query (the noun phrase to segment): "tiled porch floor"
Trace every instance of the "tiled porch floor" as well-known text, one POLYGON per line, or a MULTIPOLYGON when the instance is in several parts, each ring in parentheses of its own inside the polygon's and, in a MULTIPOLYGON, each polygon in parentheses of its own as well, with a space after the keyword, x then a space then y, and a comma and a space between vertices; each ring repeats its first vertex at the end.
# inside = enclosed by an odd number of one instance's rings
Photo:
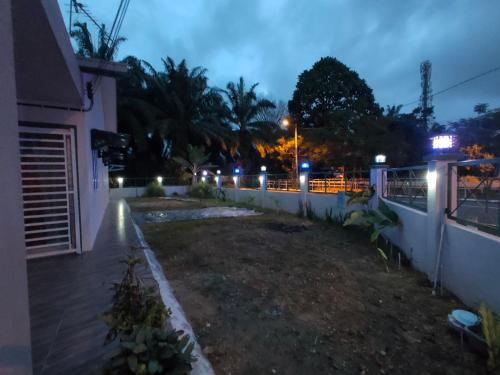
POLYGON ((111 347, 102 347, 107 329, 101 318, 102 313, 109 307, 112 294, 110 287, 113 282, 120 280, 124 265, 119 262, 125 257, 128 248, 137 244, 136 234, 126 204, 122 201, 111 201, 107 208, 93 251, 79 255, 71 255, 32 260, 28 261, 28 271, 34 375, 79 374, 93 374, 101 372, 104 354, 111 347))

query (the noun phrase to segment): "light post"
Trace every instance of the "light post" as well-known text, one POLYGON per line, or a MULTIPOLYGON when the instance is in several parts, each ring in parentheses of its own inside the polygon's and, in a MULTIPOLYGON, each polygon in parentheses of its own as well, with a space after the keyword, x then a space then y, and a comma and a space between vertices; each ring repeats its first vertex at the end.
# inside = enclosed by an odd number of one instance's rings
MULTIPOLYGON (((298 123, 294 122, 294 133, 295 153, 295 172, 298 180, 299 176, 299 172, 298 153, 298 133, 297 124, 298 123)), ((282 120, 282 124, 285 128, 290 126, 290 121, 287 117, 282 120)))

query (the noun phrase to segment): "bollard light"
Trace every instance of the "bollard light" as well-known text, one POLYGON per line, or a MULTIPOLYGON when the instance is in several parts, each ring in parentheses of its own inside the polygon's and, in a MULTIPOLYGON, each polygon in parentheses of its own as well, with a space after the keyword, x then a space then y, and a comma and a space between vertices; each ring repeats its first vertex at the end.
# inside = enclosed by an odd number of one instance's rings
POLYGON ((303 184, 305 183, 306 177, 304 174, 301 174, 299 178, 300 183, 303 184))
POLYGON ((382 164, 386 163, 386 155, 382 154, 379 154, 375 156, 375 163, 378 164, 382 164))
POLYGON ((260 177, 258 178, 261 186, 263 185, 264 181, 264 176, 260 175, 262 176, 258 176, 260 177))
POLYGON ((159 175, 156 179, 159 185, 162 185, 163 179, 164 178, 160 176, 159 175))
POLYGON ((124 180, 124 178, 123 177, 119 177, 118 176, 117 181, 120 185, 123 184, 124 180))
POLYGON ((202 180, 202 183, 205 183, 206 182, 206 178, 204 175, 201 180, 202 180))
POLYGON ((263 166, 260 167, 260 171, 262 172, 266 172, 267 171, 267 167, 263 165, 263 166))

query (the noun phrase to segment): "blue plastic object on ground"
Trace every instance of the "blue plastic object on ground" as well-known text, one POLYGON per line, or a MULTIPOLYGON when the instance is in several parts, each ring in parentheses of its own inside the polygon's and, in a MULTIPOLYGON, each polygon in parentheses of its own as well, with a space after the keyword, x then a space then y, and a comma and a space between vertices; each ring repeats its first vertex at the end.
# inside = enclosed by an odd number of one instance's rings
POLYGON ((479 323, 480 319, 479 316, 469 311, 456 309, 457 310, 453 310, 451 314, 454 320, 466 327, 471 327, 479 323))

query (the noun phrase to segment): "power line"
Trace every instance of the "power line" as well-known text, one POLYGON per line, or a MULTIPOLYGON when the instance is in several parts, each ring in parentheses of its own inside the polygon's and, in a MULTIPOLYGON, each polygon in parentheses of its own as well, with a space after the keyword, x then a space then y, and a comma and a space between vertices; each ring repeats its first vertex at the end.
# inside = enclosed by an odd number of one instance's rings
MULTIPOLYGON (((459 82, 441 90, 431 95, 432 98, 438 95, 442 94, 455 88, 463 85, 467 83, 482 77, 500 70, 500 66, 498 66, 494 68, 474 76, 459 82)), ((418 103, 420 100, 414 100, 401 106, 404 107, 414 104, 418 103)))

